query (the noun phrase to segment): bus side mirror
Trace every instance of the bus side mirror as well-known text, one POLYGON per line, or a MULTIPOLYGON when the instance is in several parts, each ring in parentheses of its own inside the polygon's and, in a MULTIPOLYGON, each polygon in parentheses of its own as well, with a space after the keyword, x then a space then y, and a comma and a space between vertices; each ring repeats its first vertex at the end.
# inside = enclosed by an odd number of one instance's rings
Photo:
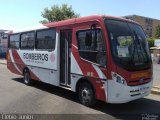
POLYGON ((86 32, 85 41, 85 46, 91 47, 92 41, 92 33, 90 32, 86 32))
POLYGON ((92 24, 91 27, 91 33, 94 35, 93 40, 93 44, 95 51, 97 48, 97 33, 96 24, 92 24))
POLYGON ((90 32, 86 32, 85 41, 85 46, 91 47, 92 43, 92 40, 94 40, 94 43, 96 43, 97 37, 96 24, 92 24, 90 30, 90 32), (94 35, 93 39, 92 37, 92 35, 94 35))

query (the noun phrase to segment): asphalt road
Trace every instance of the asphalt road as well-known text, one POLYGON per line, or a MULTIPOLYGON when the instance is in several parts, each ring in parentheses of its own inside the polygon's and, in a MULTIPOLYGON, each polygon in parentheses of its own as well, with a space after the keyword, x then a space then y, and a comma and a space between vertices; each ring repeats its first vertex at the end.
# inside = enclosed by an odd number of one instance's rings
MULTIPOLYGON (((28 86, 24 85, 22 81, 22 77, 17 75, 13 74, 7 70, 6 65, 0 64, 0 113, 7 114, 50 114, 45 116, 49 116, 53 114, 55 114, 54 119, 73 119, 71 120, 78 119, 82 119, 80 120, 86 119, 88 120, 93 119, 97 120, 99 119, 101 120, 106 119, 104 120, 113 119, 127 119, 125 120, 132 119, 141 119, 145 116, 146 117, 154 117, 157 119, 156 120, 160 119, 160 96, 156 95, 152 95, 152 94, 145 98, 144 98, 124 104, 109 104, 102 102, 98 102, 96 106, 93 108, 86 107, 82 105, 78 102, 78 99, 76 94, 70 91, 69 91, 46 84, 39 82, 35 82, 34 86, 28 86)), ((1 117, 0 117, 1 120, 3 118, 1 117)), ((43 118, 46 119, 48 118, 43 118)))

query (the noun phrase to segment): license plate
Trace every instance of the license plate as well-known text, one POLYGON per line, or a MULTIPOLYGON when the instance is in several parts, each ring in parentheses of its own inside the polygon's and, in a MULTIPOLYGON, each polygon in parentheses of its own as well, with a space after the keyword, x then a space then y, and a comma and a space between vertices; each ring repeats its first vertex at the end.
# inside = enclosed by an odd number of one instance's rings
POLYGON ((139 89, 140 93, 142 90, 142 92, 148 90, 150 88, 148 87, 140 87, 139 89))

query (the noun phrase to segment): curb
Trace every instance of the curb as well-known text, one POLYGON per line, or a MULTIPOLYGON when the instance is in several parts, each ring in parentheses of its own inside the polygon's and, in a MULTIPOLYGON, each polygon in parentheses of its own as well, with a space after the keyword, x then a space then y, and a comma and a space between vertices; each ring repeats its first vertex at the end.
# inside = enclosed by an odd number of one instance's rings
POLYGON ((154 86, 151 90, 152 95, 153 94, 160 95, 160 86, 154 86))
POLYGON ((0 57, 0 64, 8 65, 7 64, 7 63, 6 59, 1 59, 0 57))
POLYGON ((4 65, 8 65, 5 63, 0 63, 0 64, 4 65))

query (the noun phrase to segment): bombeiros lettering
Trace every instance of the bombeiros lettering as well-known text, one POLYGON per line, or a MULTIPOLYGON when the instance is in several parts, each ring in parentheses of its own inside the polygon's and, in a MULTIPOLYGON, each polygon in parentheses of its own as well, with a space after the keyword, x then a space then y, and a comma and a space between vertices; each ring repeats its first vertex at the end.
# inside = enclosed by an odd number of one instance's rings
POLYGON ((48 54, 34 53, 23 53, 23 58, 29 60, 33 60, 44 61, 48 61, 48 54))

